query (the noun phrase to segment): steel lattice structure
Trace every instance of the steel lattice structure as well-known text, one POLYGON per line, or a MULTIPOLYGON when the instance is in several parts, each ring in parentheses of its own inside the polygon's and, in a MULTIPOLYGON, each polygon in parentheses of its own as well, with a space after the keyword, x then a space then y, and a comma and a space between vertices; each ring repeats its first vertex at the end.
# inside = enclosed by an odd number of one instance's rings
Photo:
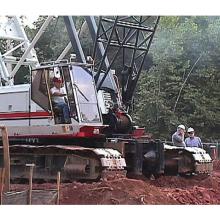
POLYGON ((140 75, 153 38, 159 21, 159 16, 126 16, 104 17, 101 16, 99 22, 96 38, 93 55, 93 59, 95 60, 95 64, 97 73, 95 78, 98 85, 98 90, 101 88, 103 83, 109 72, 113 67, 114 63, 119 59, 121 59, 121 66, 122 70, 121 73, 116 73, 119 77, 122 90, 122 98, 126 108, 130 106, 136 86, 138 80, 140 75), (104 50, 100 54, 100 43, 104 45, 104 50), (107 58, 108 62, 105 62, 107 58))

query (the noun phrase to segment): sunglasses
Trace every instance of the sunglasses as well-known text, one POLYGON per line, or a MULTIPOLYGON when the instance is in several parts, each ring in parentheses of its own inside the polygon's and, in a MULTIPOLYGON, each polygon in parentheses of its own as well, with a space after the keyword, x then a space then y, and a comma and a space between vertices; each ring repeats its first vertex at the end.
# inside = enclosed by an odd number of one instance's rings
POLYGON ((193 134, 195 132, 188 132, 188 134, 193 134))

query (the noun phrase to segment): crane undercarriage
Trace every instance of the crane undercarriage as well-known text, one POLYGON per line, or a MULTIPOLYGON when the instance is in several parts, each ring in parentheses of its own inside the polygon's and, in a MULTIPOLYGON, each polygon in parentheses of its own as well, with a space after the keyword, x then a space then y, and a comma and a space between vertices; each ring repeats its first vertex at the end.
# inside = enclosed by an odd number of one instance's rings
MULTIPOLYGON (((132 138, 112 138, 103 143, 103 147, 95 148, 95 146, 85 147, 73 145, 40 145, 18 144, 10 145, 11 165, 11 178, 17 180, 28 179, 28 169, 25 165, 31 163, 35 164, 34 180, 52 181, 56 180, 56 175, 59 170, 63 181, 71 181, 75 180, 88 181, 97 181, 101 178, 111 176, 123 177, 127 176, 130 177, 139 175, 143 175, 149 178, 152 174, 156 177, 162 175, 174 175, 211 174, 213 167, 212 160, 208 154, 203 149, 191 148, 181 148, 164 144, 159 141, 140 140, 132 138)), ((2 156, 2 147, 0 149, 0 156, 2 156)))

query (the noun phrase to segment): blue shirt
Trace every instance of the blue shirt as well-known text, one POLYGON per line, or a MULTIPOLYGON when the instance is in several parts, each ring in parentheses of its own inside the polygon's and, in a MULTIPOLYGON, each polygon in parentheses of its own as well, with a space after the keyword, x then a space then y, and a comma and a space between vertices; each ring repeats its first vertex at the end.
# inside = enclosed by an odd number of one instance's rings
POLYGON ((192 137, 187 137, 185 140, 186 146, 189 147, 198 147, 203 148, 203 146, 200 138, 198 137, 194 137, 196 136, 192 137))

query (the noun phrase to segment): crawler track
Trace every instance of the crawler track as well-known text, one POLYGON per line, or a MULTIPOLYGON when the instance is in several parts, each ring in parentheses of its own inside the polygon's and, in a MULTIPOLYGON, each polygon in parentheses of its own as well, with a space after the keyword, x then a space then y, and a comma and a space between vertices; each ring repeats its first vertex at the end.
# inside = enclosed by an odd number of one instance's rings
POLYGON ((11 179, 23 179, 28 178, 28 169, 26 168, 26 164, 33 163, 35 164, 34 179, 39 179, 48 181, 56 179, 56 175, 58 171, 61 171, 61 177, 64 181, 81 180, 98 180, 102 177, 107 175, 107 173, 112 175, 117 174, 125 174, 124 169, 126 165, 124 159, 121 155, 117 150, 110 149, 106 149, 88 148, 77 146, 48 145, 42 146, 34 145, 10 145, 11 169, 11 179))

